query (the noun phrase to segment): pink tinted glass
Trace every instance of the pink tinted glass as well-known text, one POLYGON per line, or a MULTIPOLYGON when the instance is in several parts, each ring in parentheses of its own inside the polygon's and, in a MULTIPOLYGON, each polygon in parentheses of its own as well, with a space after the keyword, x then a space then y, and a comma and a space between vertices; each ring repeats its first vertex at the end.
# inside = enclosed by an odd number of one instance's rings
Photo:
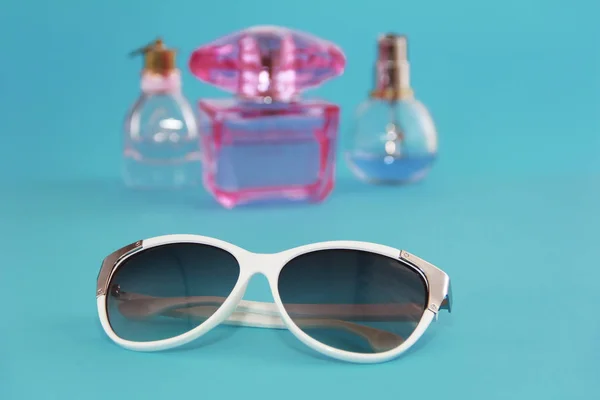
POLYGON ((201 100, 199 117, 205 158, 203 171, 205 186, 221 204, 228 208, 247 203, 276 199, 317 202, 324 200, 334 187, 335 147, 339 117, 339 106, 318 100, 313 100, 277 107, 276 103, 269 105, 242 103, 232 100, 201 100))
POLYGON ((276 99, 289 99, 304 90, 318 85, 343 73, 346 61, 343 52, 334 44, 309 34, 278 27, 265 26, 246 29, 221 38, 197 49, 192 53, 189 63, 190 70, 199 79, 225 90, 239 94, 244 97, 258 97, 269 96, 276 99))

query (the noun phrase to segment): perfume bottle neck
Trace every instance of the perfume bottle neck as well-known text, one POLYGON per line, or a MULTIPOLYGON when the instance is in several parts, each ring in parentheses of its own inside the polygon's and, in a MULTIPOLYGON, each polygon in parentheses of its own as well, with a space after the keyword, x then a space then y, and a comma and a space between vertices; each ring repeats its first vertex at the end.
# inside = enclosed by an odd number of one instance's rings
POLYGON ((288 104, 295 103, 300 101, 300 94, 296 94, 292 96, 287 96, 283 97, 268 93, 260 95, 249 95, 242 93, 238 93, 236 97, 242 102, 255 105, 283 104, 288 104))
POLYGON ((410 66, 407 57, 407 47, 406 38, 402 36, 390 35, 386 35, 380 39, 378 49, 378 57, 375 66, 375 88, 371 94, 372 97, 381 99, 392 100, 399 100, 412 97, 413 93, 410 83, 410 66))
POLYGON ((147 94, 176 94, 181 92, 181 78, 179 70, 174 70, 165 75, 155 73, 146 71, 142 72, 141 85, 141 90, 147 94))
POLYGON ((413 96, 413 91, 410 84, 410 74, 408 62, 405 61, 399 64, 381 63, 377 63, 375 70, 375 88, 372 94, 374 97, 392 100, 398 100, 413 96))

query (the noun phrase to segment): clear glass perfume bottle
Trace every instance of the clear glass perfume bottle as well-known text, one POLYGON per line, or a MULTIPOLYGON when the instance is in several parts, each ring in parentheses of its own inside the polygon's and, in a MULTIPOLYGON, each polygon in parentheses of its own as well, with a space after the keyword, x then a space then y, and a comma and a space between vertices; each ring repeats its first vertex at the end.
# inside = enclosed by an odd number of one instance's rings
POLYGON ((404 35, 388 34, 378 38, 378 58, 376 64, 376 87, 369 99, 358 107, 354 124, 354 130, 345 151, 345 158, 350 168, 357 177, 370 183, 395 184, 415 182, 425 177, 431 168, 437 156, 438 144, 436 127, 426 107, 414 97, 409 78, 409 64, 407 60, 407 40, 404 35))
POLYGON ((224 206, 230 208, 241 204, 284 201, 299 202, 321 202, 330 194, 334 186, 336 146, 339 117, 339 106, 322 100, 302 100, 299 96, 302 90, 314 87, 343 73, 346 60, 341 50, 333 44, 308 34, 279 27, 262 26, 251 28, 231 34, 199 48, 192 54, 189 65, 193 74, 201 80, 236 94, 235 98, 222 100, 204 99, 199 102, 199 127, 203 141, 204 183, 208 191, 224 206))
POLYGON ((201 142, 198 131, 196 118, 192 108, 182 93, 180 72, 175 65, 175 50, 166 48, 160 39, 147 46, 132 53, 132 55, 143 54, 145 63, 141 76, 141 94, 130 110, 126 118, 123 146, 124 165, 123 176, 126 185, 133 188, 150 189, 171 189, 197 185, 201 183, 201 142))

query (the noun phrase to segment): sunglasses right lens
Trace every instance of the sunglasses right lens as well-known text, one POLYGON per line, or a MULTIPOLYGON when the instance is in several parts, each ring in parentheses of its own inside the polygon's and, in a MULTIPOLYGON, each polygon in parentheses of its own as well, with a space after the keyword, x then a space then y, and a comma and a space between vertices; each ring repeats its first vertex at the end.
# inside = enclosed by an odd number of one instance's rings
POLYGON ((174 337, 194 329, 216 312, 221 305, 230 294, 238 280, 240 269, 236 258, 227 251, 213 246, 194 243, 175 243, 149 248, 133 255, 124 261, 118 268, 111 279, 107 296, 107 309, 109 322, 116 335, 123 339, 137 342, 161 340, 174 337))
POLYGON ((278 283, 279 295, 286 311, 298 328, 316 340, 337 349, 358 353, 381 353, 398 347, 413 333, 425 310, 428 298, 427 284, 421 274, 411 267, 393 258, 365 251, 340 249, 330 249, 311 252, 298 256, 287 263, 281 271, 278 283))

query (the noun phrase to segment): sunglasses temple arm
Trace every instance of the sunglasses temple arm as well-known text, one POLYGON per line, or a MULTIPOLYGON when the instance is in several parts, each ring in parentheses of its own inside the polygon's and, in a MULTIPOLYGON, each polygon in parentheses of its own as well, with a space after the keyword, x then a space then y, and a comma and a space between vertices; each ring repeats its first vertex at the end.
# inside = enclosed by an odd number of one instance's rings
MULTIPOLYGON (((358 317, 364 319, 391 320, 420 318, 415 314, 410 318, 410 314, 417 310, 409 305, 392 305, 386 304, 356 305, 332 304, 328 305, 300 304, 287 305, 292 313, 296 312, 304 316, 294 318, 294 323, 301 328, 319 327, 339 329, 344 330, 362 337, 377 351, 389 350, 398 346, 404 341, 402 337, 387 331, 343 320, 338 318, 358 317), (342 315, 333 316, 336 312, 342 315)), ((159 298, 131 293, 120 293, 116 298, 120 301, 119 310, 124 316, 130 318, 143 318, 158 315, 167 315, 182 318, 193 316, 208 318, 216 311, 226 299, 221 297, 159 298)), ((242 300, 234 312, 225 322, 226 324, 268 328, 277 328, 282 329, 286 327, 275 304, 261 302, 242 300)))
MULTIPOLYGON (((404 339, 400 336, 390 332, 346 321, 333 319, 311 318, 295 318, 294 323, 301 328, 327 328, 340 329, 359 336, 366 340, 373 349, 377 351, 385 351, 397 347, 404 342, 404 339)), ((281 329, 288 329, 281 316, 276 315, 263 314, 249 311, 236 311, 224 321, 225 324, 231 325, 260 328, 281 329)), ((191 316, 206 318, 210 317, 216 310, 216 306, 198 306, 190 308, 168 311, 168 315, 185 318, 191 316)), ((264 303, 260 305, 271 306, 275 306, 274 304, 264 303)))
MULTIPOLYGON (((286 311, 292 316, 307 318, 314 317, 350 320, 395 321, 404 320, 413 321, 421 319, 422 307, 415 303, 400 304, 392 303, 390 304, 285 304, 286 311)), ((120 292, 116 297, 120 301, 119 310, 124 316, 137 318, 163 314, 168 310, 179 309, 185 310, 197 306, 206 306, 219 307, 226 301, 226 297, 210 296, 176 297, 170 298, 156 297, 127 292, 127 293, 120 292)), ((238 305, 236 311, 241 311, 245 310, 253 313, 279 315, 278 307, 273 303, 242 300, 238 305)))
POLYGON ((452 308, 452 289, 451 282, 449 282, 448 285, 447 293, 445 297, 440 306, 440 309, 444 309, 448 311, 449 312, 451 312, 452 308))

